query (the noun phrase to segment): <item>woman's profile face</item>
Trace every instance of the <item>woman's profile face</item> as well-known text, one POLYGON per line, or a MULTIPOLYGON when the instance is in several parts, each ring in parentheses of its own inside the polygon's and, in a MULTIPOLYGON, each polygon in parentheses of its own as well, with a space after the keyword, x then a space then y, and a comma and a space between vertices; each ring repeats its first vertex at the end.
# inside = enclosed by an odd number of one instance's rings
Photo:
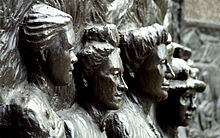
POLYGON ((174 77, 174 74, 172 70, 168 61, 168 54, 167 50, 166 45, 160 45, 156 47, 158 48, 153 49, 153 50, 149 56, 145 59, 145 61, 139 70, 138 75, 138 81, 139 87, 146 95, 150 96, 150 98, 156 102, 161 101, 166 99, 168 95, 167 91, 169 87, 169 82, 166 80, 165 75, 168 74, 172 74, 169 76, 174 77))
POLYGON ((193 113, 196 109, 197 107, 195 102, 196 100, 196 92, 193 90, 187 90, 186 92, 182 94, 177 98, 179 98, 179 102, 178 105, 179 105, 177 109, 177 114, 178 116, 177 121, 180 127, 181 126, 185 126, 189 125, 190 120, 191 121, 193 113))
POLYGON ((104 61, 103 59, 101 66, 98 70, 93 76, 92 88, 92 96, 98 101, 106 108, 114 110, 119 109, 122 103, 125 92, 128 89, 122 77, 124 69, 123 71, 123 69, 122 62, 119 54, 119 50, 114 50, 104 61))
POLYGON ((47 64, 49 75, 49 76, 54 84, 58 86, 67 85, 70 81, 72 78, 73 64, 77 61, 77 57, 76 57, 74 52, 73 51, 74 46, 73 45, 69 43, 68 37, 68 33, 62 33, 56 37, 53 41, 54 41, 53 45, 49 48, 47 58, 48 56, 47 62, 48 66, 47 64), (63 36, 60 36, 61 35, 63 36))

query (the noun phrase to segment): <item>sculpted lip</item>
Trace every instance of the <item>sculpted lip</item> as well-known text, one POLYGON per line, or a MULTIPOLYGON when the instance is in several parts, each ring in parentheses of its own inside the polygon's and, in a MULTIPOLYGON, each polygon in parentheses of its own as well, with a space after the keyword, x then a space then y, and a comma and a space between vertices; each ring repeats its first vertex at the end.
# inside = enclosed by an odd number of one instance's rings
POLYGON ((191 119, 192 117, 192 113, 187 113, 185 114, 186 118, 187 119, 191 119))
POLYGON ((164 77, 164 81, 161 87, 162 90, 168 91, 169 89, 170 83, 169 85, 168 79, 167 81, 164 77))
POLYGON ((123 93, 119 92, 118 93, 117 91, 115 95, 114 93, 114 98, 116 101, 117 99, 119 103, 122 99, 123 95, 123 93))
POLYGON ((122 100, 122 96, 117 95, 119 96, 114 95, 114 98, 113 98, 115 102, 120 103, 122 100))
POLYGON ((169 85, 163 85, 162 84, 161 89, 166 91, 169 90, 169 85))
POLYGON ((168 92, 167 92, 169 89, 169 84, 167 83, 163 83, 161 87, 161 92, 163 95, 160 100, 163 101, 161 100, 166 100, 168 97, 168 92))
POLYGON ((169 89, 170 84, 168 83, 163 83, 161 87, 162 90, 168 91, 169 89))
POLYGON ((113 96, 118 97, 122 97, 124 95, 122 93, 118 92, 113 96))

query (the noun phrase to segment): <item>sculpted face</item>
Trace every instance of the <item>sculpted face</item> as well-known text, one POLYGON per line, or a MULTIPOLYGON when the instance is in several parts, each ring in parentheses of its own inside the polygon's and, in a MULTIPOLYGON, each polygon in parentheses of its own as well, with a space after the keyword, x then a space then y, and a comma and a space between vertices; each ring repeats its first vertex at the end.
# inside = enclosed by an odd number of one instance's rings
POLYGON ((121 105, 123 100, 124 92, 125 91, 128 89, 122 77, 124 69, 123 71, 123 69, 122 62, 119 54, 119 50, 115 50, 104 60, 100 66, 100 67, 96 73, 94 74, 92 84, 93 89, 92 92, 93 97, 98 101, 106 108, 115 110, 119 108, 121 105))
POLYGON ((145 61, 140 69, 138 73, 138 83, 139 87, 143 93, 144 92, 147 95, 155 102, 161 101, 167 99, 168 95, 167 91, 169 87, 169 84, 166 78, 170 78, 174 77, 174 74, 172 70, 168 61, 168 54, 167 49, 165 45, 162 44, 153 49, 151 53, 145 60, 145 61))
POLYGON ((179 125, 180 126, 185 126, 189 125, 189 123, 192 117, 193 113, 196 109, 197 106, 196 106, 195 102, 196 98, 195 96, 196 92, 192 90, 187 90, 187 91, 178 97, 179 98, 179 102, 178 104, 179 106, 176 111, 177 111, 178 119, 177 117, 177 122, 179 125))
POLYGON ((169 101, 172 102, 170 109, 172 109, 174 113, 172 114, 174 121, 175 119, 176 126, 187 126, 189 123, 192 117, 193 112, 196 110, 196 106, 195 102, 196 98, 196 92, 201 91, 199 90, 203 91, 205 88, 205 84, 201 81, 195 79, 191 77, 192 73, 191 69, 184 60, 176 58, 175 57, 172 61, 172 67, 176 75, 174 79, 169 81, 171 86, 170 85, 169 95, 173 95, 171 96, 172 98, 170 99, 168 98, 169 101))
POLYGON ((169 93, 168 99, 163 101, 156 104, 156 117, 162 129, 166 132, 168 132, 168 128, 177 128, 180 126, 185 126, 189 125, 191 119, 194 111, 196 110, 196 103, 195 105, 196 97, 196 92, 201 92, 205 90, 206 86, 207 85, 203 82, 194 78, 194 72, 192 72, 192 68, 187 64, 187 62, 181 59, 177 58, 173 58, 172 61, 172 68, 175 74, 175 78, 169 79, 170 87, 169 85, 168 95, 169 93))
POLYGON ((67 85, 70 81, 72 78, 73 64, 77 61, 77 57, 75 55, 73 51, 73 40, 70 39, 74 38, 74 37, 72 29, 70 27, 70 31, 66 31, 68 32, 58 34, 54 41, 53 45, 49 47, 47 58, 47 64, 48 68, 49 76, 55 85, 60 86, 67 85))

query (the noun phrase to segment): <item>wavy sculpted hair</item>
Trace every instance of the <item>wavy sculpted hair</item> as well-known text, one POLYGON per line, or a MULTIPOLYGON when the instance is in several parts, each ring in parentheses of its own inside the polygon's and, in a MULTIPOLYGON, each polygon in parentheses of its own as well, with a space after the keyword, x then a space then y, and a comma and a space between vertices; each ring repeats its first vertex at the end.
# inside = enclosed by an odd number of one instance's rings
POLYGON ((116 50, 120 50, 121 49, 117 48, 119 44, 119 34, 115 25, 111 24, 108 24, 104 26, 99 26, 87 27, 84 32, 84 34, 82 38, 82 41, 83 45, 81 50, 78 54, 78 57, 79 61, 77 62, 75 68, 76 66, 74 77, 78 78, 80 79, 75 79, 76 87, 77 91, 76 95, 76 99, 79 103, 83 104, 91 97, 90 94, 91 94, 88 89, 89 89, 89 83, 93 76, 95 72, 99 69, 101 64, 102 64, 104 59, 108 58, 108 57, 112 52, 116 50))
MULTIPOLYGON (((44 65, 47 58, 48 48, 54 45, 55 41, 53 40, 57 37, 58 39, 58 34, 73 31, 72 17, 68 14, 40 2, 38 2, 33 5, 25 16, 24 19, 23 25, 21 29, 20 34, 21 38, 19 47, 20 49, 21 56, 27 68, 28 74, 28 81, 31 82, 35 81, 34 79, 40 67, 38 66, 44 65)), ((70 38, 72 42, 71 43, 73 42, 75 38, 74 33, 68 33, 73 35, 70 38)), ((65 35, 59 35, 59 39, 63 39, 60 37, 65 37, 65 35)), ((69 43, 65 41, 61 43, 69 43)), ((63 40, 68 39, 67 37, 63 40)), ((67 45, 62 45, 65 46, 67 45)))

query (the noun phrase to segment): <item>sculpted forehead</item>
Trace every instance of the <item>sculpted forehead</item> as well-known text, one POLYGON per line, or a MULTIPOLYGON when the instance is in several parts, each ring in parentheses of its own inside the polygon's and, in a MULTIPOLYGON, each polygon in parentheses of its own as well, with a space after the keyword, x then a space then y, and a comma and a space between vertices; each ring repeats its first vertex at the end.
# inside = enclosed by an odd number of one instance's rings
POLYGON ((75 39, 75 34, 73 29, 73 25, 71 24, 67 25, 69 26, 64 26, 67 28, 64 30, 68 30, 65 32, 65 34, 67 38, 68 43, 72 45, 74 45, 75 39))
POLYGON ((156 65, 160 63, 161 59, 162 60, 168 59, 168 51, 166 47, 166 45, 162 44, 157 46, 153 49, 152 48, 152 53, 146 58, 144 62, 144 66, 156 65))
POLYGON ((123 70, 122 62, 120 56, 120 49, 119 48, 115 49, 104 61, 103 59, 103 63, 101 67, 103 69, 109 68, 107 69, 116 69, 123 70))
POLYGON ((188 90, 181 95, 183 96, 187 96, 185 97, 194 96, 196 95, 196 91, 194 90, 188 90))
POLYGON ((160 60, 163 59, 167 59, 168 55, 168 51, 166 45, 162 44, 160 44, 159 46, 158 44, 156 51, 157 49, 157 55, 160 60))

